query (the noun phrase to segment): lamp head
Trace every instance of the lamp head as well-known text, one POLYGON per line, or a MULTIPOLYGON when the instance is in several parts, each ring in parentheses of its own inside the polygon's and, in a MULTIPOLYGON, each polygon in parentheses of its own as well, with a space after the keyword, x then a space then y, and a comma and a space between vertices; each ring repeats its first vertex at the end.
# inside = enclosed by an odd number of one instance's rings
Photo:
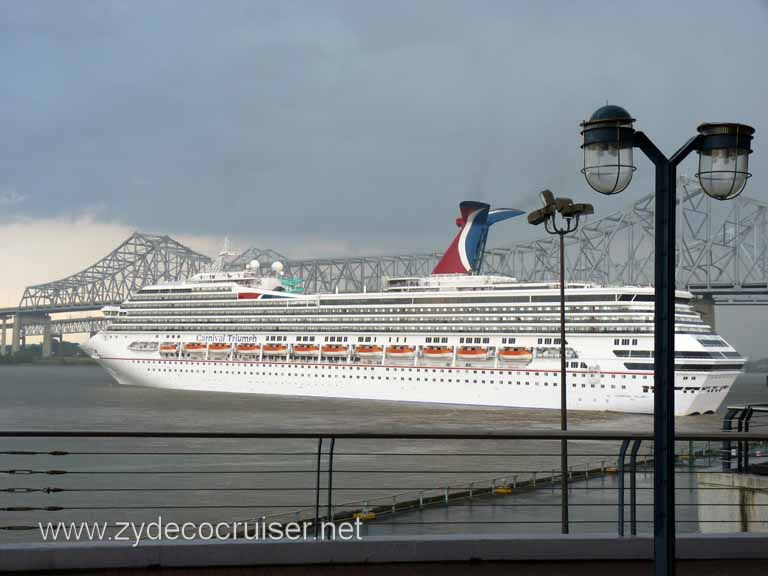
POLYGON ((707 123, 699 125, 700 142, 698 147, 699 159, 699 169, 696 175, 704 192, 713 198, 720 200, 726 200, 738 196, 746 186, 746 181, 751 175, 748 170, 749 156, 752 152, 751 147, 754 132, 754 128, 748 125, 731 123, 707 123))
POLYGON ((528 220, 529 224, 535 225, 539 225, 546 222, 551 216, 553 212, 550 205, 539 209, 529 213, 528 216, 528 220))
POLYGON ((605 105, 594 112, 590 118, 581 124, 583 140, 582 148, 584 152, 582 172, 593 189, 603 194, 613 194, 623 191, 629 184, 636 168, 633 164, 633 153, 634 119, 623 107, 612 105, 605 105))
POLYGON ((565 218, 572 218, 581 216, 586 215, 590 215, 594 213, 594 209, 592 205, 587 203, 581 203, 575 204, 571 203, 571 204, 560 211, 561 215, 565 218))
POLYGON ((550 190, 546 189, 540 193, 542 204, 545 207, 549 206, 555 203, 555 198, 553 193, 550 190))

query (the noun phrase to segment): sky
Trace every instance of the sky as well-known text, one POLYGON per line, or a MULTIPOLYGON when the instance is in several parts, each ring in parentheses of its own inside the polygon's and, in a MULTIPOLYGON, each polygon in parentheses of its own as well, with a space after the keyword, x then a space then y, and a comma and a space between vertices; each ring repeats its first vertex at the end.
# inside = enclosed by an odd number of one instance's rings
MULTIPOLYGON (((595 204, 597 216, 616 210, 650 191, 652 169, 642 157, 632 186, 616 198, 598 197, 582 178, 579 123, 605 102, 623 105, 664 152, 672 153, 705 121, 744 121, 757 129, 748 195, 767 201, 768 155, 760 155, 762 133, 768 130, 768 81, 764 59, 768 51, 768 5, 765 1, 715 2, 516 2, 508 0, 314 1, 76 1, 4 0, 0 5, 0 202, 0 306, 14 303, 25 285, 72 273, 105 254, 133 230, 170 234, 207 253, 215 253, 227 235, 238 249, 256 245, 297 257, 441 250, 453 237, 458 201, 477 198, 496 206, 532 209, 542 188, 595 204)), ((494 230, 491 244, 503 244, 535 235, 522 219, 494 230)), ((690 161, 681 169, 696 172, 690 161)))

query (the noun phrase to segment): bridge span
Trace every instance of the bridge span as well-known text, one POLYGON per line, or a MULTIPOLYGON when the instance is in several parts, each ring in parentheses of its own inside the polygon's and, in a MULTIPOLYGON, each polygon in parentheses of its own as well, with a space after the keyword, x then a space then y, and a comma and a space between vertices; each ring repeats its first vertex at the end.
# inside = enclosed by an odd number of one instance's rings
MULTIPOLYGON (((693 179, 681 176, 678 189, 677 285, 698 295, 697 306, 707 322, 714 326, 714 305, 768 305, 768 204, 745 195, 729 202, 718 202, 704 194, 693 179)), ((12 350, 19 350, 26 336, 44 336, 44 349, 50 349, 50 335, 94 332, 104 320, 92 314, 84 318, 53 318, 58 314, 84 313, 123 302, 129 294, 148 284, 183 279, 210 267, 213 260, 168 237, 135 233, 96 264, 66 278, 26 288, 18 306, 0 309, 0 355, 6 351, 6 332, 13 317, 12 350)), ((585 222, 575 233, 566 237, 566 265, 570 280, 603 284, 646 285, 653 284, 654 216, 653 194, 648 195, 619 211, 585 222)), ((302 259, 291 259, 274 250, 254 247, 224 261, 224 269, 239 269, 255 258, 263 267, 281 259, 288 276, 302 279, 307 292, 345 292, 380 289, 383 277, 429 275, 442 254, 434 252, 381 256, 302 259)), ((523 281, 553 280, 558 277, 558 239, 548 237, 485 250, 482 272, 515 277, 523 281)))

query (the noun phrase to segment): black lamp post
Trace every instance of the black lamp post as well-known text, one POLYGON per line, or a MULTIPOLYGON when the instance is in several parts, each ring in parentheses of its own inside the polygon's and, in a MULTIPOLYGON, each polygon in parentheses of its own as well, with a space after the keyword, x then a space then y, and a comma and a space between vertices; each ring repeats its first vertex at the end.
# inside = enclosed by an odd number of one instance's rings
POLYGON ((748 164, 753 128, 743 124, 709 123, 698 126, 698 133, 668 159, 645 134, 632 128, 634 120, 626 110, 618 106, 607 105, 598 109, 582 126, 584 161, 582 172, 593 189, 603 194, 617 194, 628 186, 634 173, 633 148, 638 148, 655 164, 655 282, 654 343, 655 355, 654 428, 654 549, 656 575, 674 575, 675 544, 674 487, 674 411, 675 257, 676 168, 693 150, 699 153, 699 168, 697 176, 704 193, 718 200, 732 199, 742 192, 749 177, 748 164))
MULTIPOLYGON (((528 218, 529 224, 538 225, 544 223, 546 232, 559 235, 560 253, 560 275, 559 279, 560 293, 560 338, 561 380, 560 384, 561 400, 561 430, 567 430, 567 403, 565 318, 565 283, 564 260, 564 237, 578 228, 580 217, 594 212, 591 204, 574 204, 569 198, 555 198, 552 192, 545 189, 541 194, 544 207, 529 214, 528 218), (559 213, 560 217, 555 216, 559 213)), ((561 531, 566 535, 569 531, 568 496, 568 461, 567 442, 563 437, 561 445, 561 531)))

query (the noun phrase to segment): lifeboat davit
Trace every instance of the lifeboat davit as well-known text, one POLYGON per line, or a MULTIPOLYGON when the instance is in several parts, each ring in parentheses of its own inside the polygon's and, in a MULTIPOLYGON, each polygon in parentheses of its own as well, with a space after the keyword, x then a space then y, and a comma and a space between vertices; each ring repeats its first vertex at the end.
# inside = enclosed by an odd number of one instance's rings
POLYGON ((265 344, 263 347, 263 351, 265 355, 278 356, 286 356, 288 352, 288 346, 283 344, 265 344))
POLYGON ((434 359, 451 359, 453 356, 453 352, 452 348, 448 347, 434 346, 428 346, 423 348, 422 353, 424 357, 434 359))
POLYGON ((466 360, 485 360, 488 356, 488 352, 487 348, 481 347, 461 347, 456 355, 461 359, 466 360))
POLYGON ((241 355, 249 356, 258 355, 261 350, 261 345, 258 344, 248 343, 237 344, 237 353, 241 355))
POLYGON ((383 350, 382 346, 370 345, 364 345, 360 346, 357 346, 355 350, 356 355, 361 358, 378 358, 382 356, 383 350))
POLYGON ((328 357, 346 357, 348 353, 348 347, 343 345, 326 345, 322 347, 322 355, 328 357))
POLYGON ((316 345, 293 345, 293 352, 295 356, 308 357, 306 356, 316 357, 319 351, 319 347, 316 345))
POLYGON ((413 358, 415 355, 415 347, 409 346, 399 346, 389 346, 386 353, 388 357, 393 358, 399 359, 406 358, 413 358))
POLYGON ((498 352, 499 359, 506 362, 530 362, 533 357, 532 350, 528 348, 504 348, 498 352))

